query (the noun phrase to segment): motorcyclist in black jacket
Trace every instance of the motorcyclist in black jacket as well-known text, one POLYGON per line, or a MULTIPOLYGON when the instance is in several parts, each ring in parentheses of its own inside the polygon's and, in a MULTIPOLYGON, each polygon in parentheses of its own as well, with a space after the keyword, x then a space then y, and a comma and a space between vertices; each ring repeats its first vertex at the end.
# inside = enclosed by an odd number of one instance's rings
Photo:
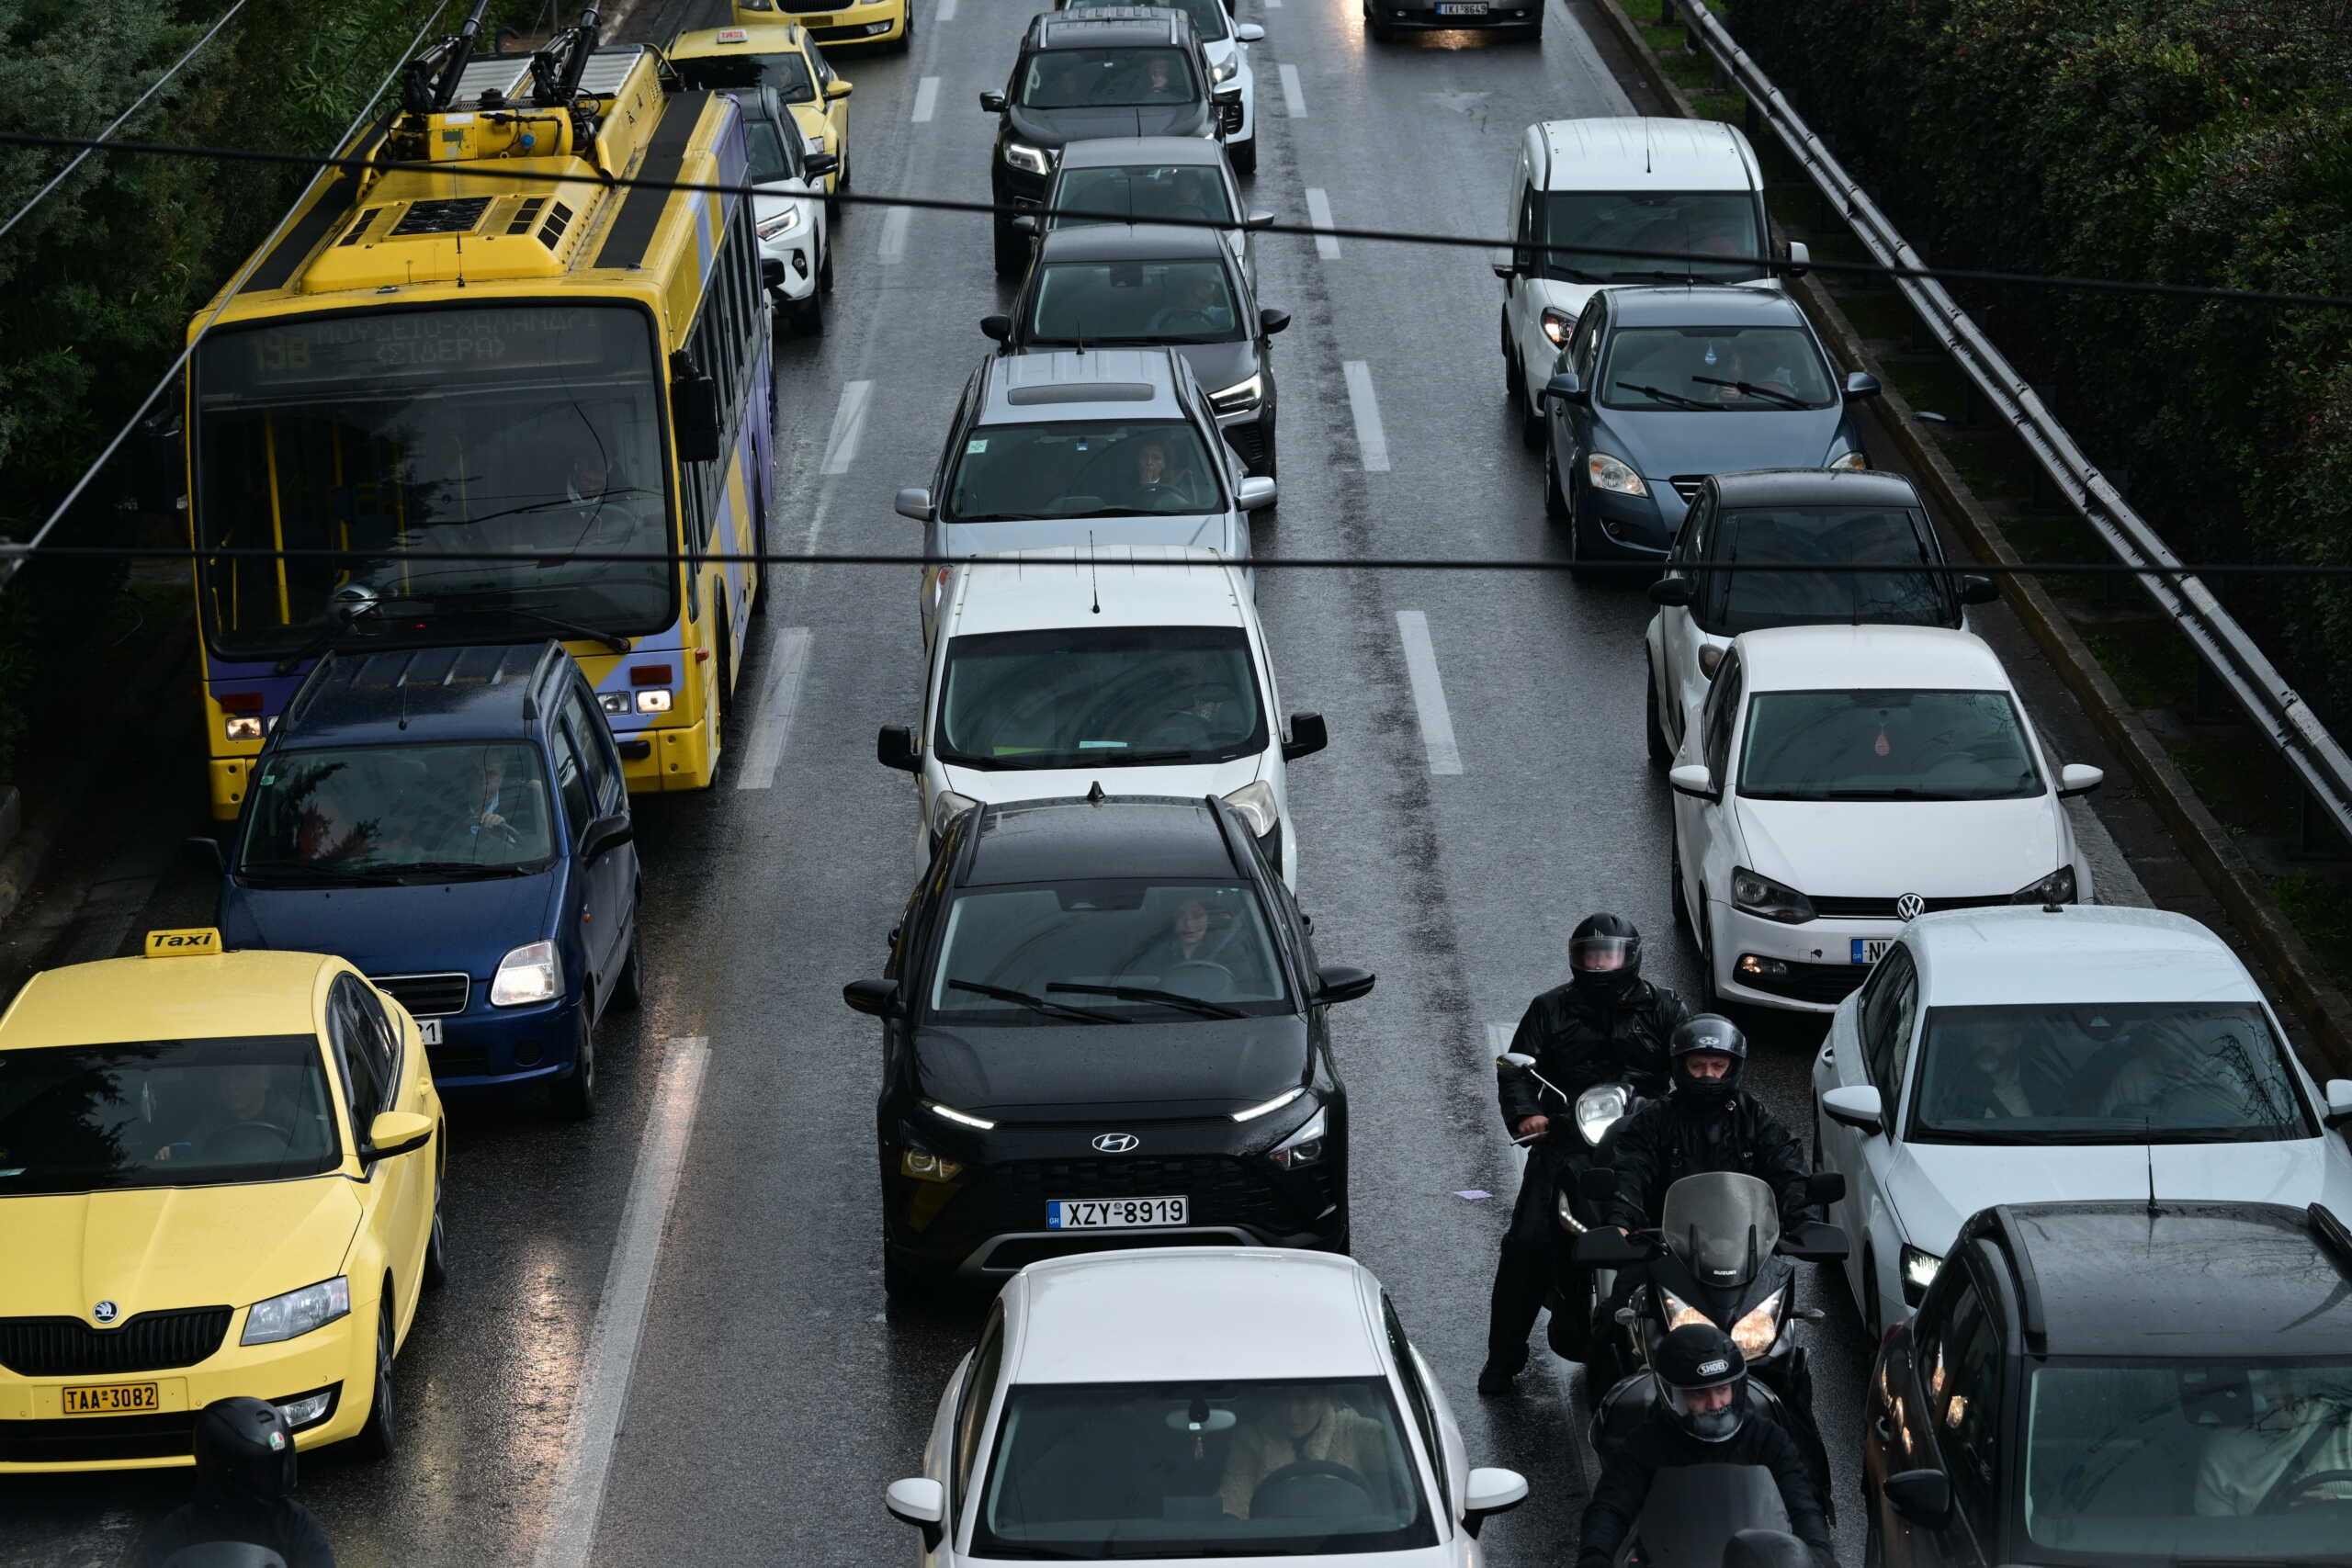
POLYGON ((1481 1394, 1504 1394, 1527 1360, 1527 1340, 1550 1284, 1559 1234, 1553 1203, 1564 1160, 1574 1152, 1572 1129, 1564 1124, 1575 1096, 1596 1084, 1625 1081, 1643 1096, 1662 1093, 1668 1070, 1667 1046, 1688 1012, 1676 994, 1640 978, 1640 937, 1632 922, 1609 913, 1595 913, 1577 925, 1568 943, 1572 979, 1534 998, 1517 1028, 1510 1050, 1536 1058, 1535 1071, 1499 1074, 1498 1102, 1513 1138, 1530 1143, 1530 1151, 1490 1297, 1489 1356, 1477 1382, 1481 1394), (1561 1139, 1546 1137, 1555 1118, 1563 1118, 1561 1139))
POLYGON ((1642 1511, 1658 1471, 1675 1467, 1710 1465, 1761 1466, 1770 1470, 1790 1520, 1790 1532, 1804 1542, 1815 1568, 1837 1568, 1830 1530, 1797 1442, 1776 1423, 1748 1417, 1746 1361, 1726 1333, 1711 1324, 1696 1323, 1675 1329, 1662 1338, 1653 1369, 1654 1402, 1639 1427, 1609 1447, 1582 1520, 1577 1568, 1610 1568, 1642 1511))
POLYGON ((1747 1049, 1742 1031, 1722 1016, 1702 1013, 1681 1024, 1670 1043, 1670 1092, 1637 1109, 1616 1129, 1611 1164, 1617 1174, 1617 1195, 1605 1221, 1629 1232, 1655 1224, 1668 1188, 1681 1177, 1712 1172, 1733 1172, 1759 1178, 1774 1190, 1785 1226, 1822 1217, 1807 1201, 1808 1165, 1801 1143, 1753 1097, 1739 1088, 1747 1049))
POLYGON ((190 1500, 158 1520, 144 1540, 141 1562, 157 1568, 183 1550, 209 1543, 236 1542, 270 1548, 291 1568, 335 1568, 334 1551, 317 1517, 293 1496, 297 1460, 293 1438, 284 1416, 269 1402, 235 1396, 209 1404, 196 1418, 192 1441, 198 1484, 190 1500))

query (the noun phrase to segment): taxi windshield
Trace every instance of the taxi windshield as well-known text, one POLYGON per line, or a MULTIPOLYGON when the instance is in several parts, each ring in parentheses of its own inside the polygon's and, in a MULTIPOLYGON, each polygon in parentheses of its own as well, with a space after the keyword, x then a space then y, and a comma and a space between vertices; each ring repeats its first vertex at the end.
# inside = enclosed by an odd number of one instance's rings
POLYGON ((942 761, 983 770, 1177 765, 1227 761, 1265 750, 1266 729, 1246 636, 1238 626, 1162 626, 1056 629, 965 636, 952 639, 945 657, 938 740, 942 761))
POLYGON ((1047 109, 1174 105, 1196 101, 1200 96, 1183 51, 1165 47, 1046 50, 1033 56, 1022 79, 1018 102, 1026 108, 1047 109))
POLYGON ((1219 173, 1200 165, 1136 165, 1128 166, 1065 169, 1056 187, 1052 206, 1069 211, 1047 220, 1053 229, 1113 220, 1080 214, 1121 214, 1134 220, 1148 221, 1166 219, 1230 222, 1237 218, 1219 173))
POLYGON ((955 463, 943 517, 950 523, 1083 516, 1176 515, 1220 511, 1225 507, 1213 460, 1198 433, 1181 421, 981 426, 972 430, 955 463))
POLYGON ((0 1051, 0 1198, 132 1188, 183 1187, 274 1180, 319 1175, 340 1165, 341 1148, 318 1039, 306 1034, 143 1042, 0 1051))
POLYGON ((690 90, 738 90, 773 85, 786 103, 817 102, 818 95, 806 56, 797 52, 752 54, 739 53, 672 59, 684 84, 690 90))
POLYGON ((544 773, 537 749, 521 742, 385 745, 285 750, 268 756, 257 771, 233 874, 254 883, 279 886, 462 879, 518 874, 544 868, 552 859, 555 840, 544 773))
POLYGON ((1056 346, 1131 344, 1236 342, 1244 337, 1234 293, 1221 260, 1208 259, 1163 262, 1054 263, 1039 269, 1024 335, 1031 345, 1056 346))

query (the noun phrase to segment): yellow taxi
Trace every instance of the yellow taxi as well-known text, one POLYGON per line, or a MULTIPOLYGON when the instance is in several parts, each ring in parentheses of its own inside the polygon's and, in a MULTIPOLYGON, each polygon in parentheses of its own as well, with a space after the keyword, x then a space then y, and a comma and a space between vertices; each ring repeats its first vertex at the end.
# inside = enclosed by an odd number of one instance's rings
POLYGON ((216 930, 149 932, 142 957, 81 964, 37 974, 0 1017, 0 1472, 164 1467, 190 1464, 194 1416, 209 1402, 236 1394, 267 1399, 284 1413, 301 1449, 354 1438, 360 1451, 380 1458, 395 1442, 392 1362, 425 1289, 446 1271, 439 1198, 447 1158, 443 1112, 414 1020, 343 958, 286 952, 225 952, 216 930))
POLYGON ((852 173, 848 147, 848 102, 854 85, 835 73, 805 28, 794 24, 773 24, 684 31, 673 38, 666 52, 688 87, 704 90, 725 90, 773 85, 794 117, 808 144, 832 154, 839 161, 837 171, 824 177, 827 197, 850 184, 852 173))
POLYGON ((733 21, 740 26, 754 26, 789 19, 808 30, 824 45, 884 43, 899 53, 907 51, 913 36, 913 0, 839 0, 831 6, 820 0, 732 0, 733 21))

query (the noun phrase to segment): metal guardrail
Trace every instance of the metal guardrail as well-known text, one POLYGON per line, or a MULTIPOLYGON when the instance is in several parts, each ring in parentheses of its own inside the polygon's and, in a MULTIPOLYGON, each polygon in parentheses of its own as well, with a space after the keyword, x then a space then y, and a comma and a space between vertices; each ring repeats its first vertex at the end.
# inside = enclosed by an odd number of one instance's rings
MULTIPOLYGON (((1931 279, 1898 276, 1894 280, 1931 336, 1966 374, 1987 406, 2016 432, 2051 482, 2125 565, 2150 570, 2134 579, 2189 640, 2204 665, 2258 725, 2302 781, 2307 796, 2352 843, 2352 759, 2201 581, 2179 570, 2182 562, 2083 453, 2024 378, 2017 372, 1940 284, 1931 279)), ((1693 0, 1659 0, 1659 25, 1679 25, 1747 103, 1829 200, 1835 203, 1871 256, 1882 265, 1924 270, 1926 264, 1716 17, 1693 0)))

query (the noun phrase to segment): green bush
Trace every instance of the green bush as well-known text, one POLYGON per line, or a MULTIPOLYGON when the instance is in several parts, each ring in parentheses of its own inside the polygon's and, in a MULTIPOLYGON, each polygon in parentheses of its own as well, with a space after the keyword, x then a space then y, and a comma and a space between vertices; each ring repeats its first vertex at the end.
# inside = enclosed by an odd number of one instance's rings
MULTIPOLYGON (((1731 0, 1731 28, 1928 257, 1945 265, 2299 292, 2352 292, 2352 12, 2330 0, 1731 0)), ((2186 558, 2352 564, 2352 370, 2344 351, 2352 314, 2019 288, 1970 289, 1971 307, 2098 461, 2186 558)), ((2282 667, 2333 727, 2352 719, 2352 685, 2335 677, 2352 661, 2352 585, 2300 581, 2222 589, 2282 667)))

